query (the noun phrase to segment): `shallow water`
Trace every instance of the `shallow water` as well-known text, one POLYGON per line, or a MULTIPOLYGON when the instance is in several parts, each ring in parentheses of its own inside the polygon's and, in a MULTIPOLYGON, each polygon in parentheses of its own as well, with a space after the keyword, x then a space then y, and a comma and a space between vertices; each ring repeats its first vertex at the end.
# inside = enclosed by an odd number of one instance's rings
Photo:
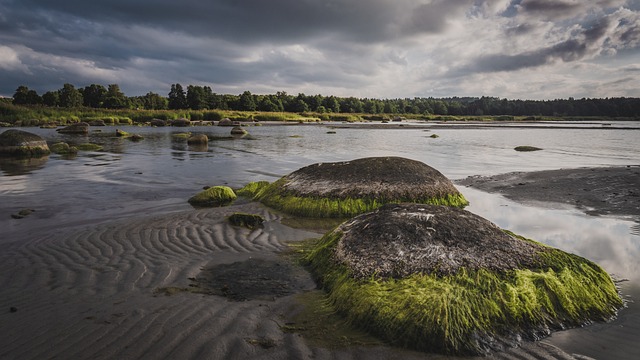
MULTIPOLYGON (((249 136, 234 138, 229 136, 229 128, 217 127, 163 128, 119 127, 127 132, 142 134, 146 138, 139 143, 115 137, 115 127, 94 128, 89 136, 63 135, 49 129, 32 128, 25 130, 41 135, 50 142, 63 141, 78 143, 94 142, 105 146, 101 152, 80 152, 75 158, 52 154, 47 158, 22 162, 0 159, 0 244, 40 232, 48 232, 71 226, 104 222, 141 214, 152 215, 191 209, 185 200, 207 185, 226 185, 239 187, 251 181, 265 180, 272 181, 301 167, 319 162, 345 161, 366 156, 402 156, 425 162, 454 180, 473 175, 491 175, 515 171, 526 171, 593 166, 636 165, 640 163, 640 131, 575 127, 571 129, 533 128, 427 128, 407 126, 399 129, 330 128, 322 125, 248 126, 249 136), (188 147, 185 140, 177 140, 171 135, 185 131, 207 134, 212 140, 203 148, 188 147), (532 145, 545 150, 521 154, 512 149, 520 145, 532 145), (9 216, 25 208, 35 209, 34 213, 23 219, 13 219, 9 216)), ((596 358, 633 358, 640 350, 640 309, 637 302, 640 297, 640 239, 638 232, 638 220, 586 216, 575 209, 517 204, 498 195, 488 194, 469 188, 460 188, 471 203, 468 209, 516 233, 588 258, 600 264, 618 279, 627 279, 619 285, 630 304, 614 322, 556 333, 548 341, 566 351, 596 358)))

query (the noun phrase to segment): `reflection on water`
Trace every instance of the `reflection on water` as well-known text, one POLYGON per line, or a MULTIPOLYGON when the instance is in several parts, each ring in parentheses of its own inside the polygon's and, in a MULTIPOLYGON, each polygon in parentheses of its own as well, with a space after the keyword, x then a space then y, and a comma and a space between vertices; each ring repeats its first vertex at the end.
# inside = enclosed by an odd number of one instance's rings
POLYGON ((565 209, 566 210, 526 206, 514 202, 499 195, 485 193, 471 188, 459 188, 471 204, 466 209, 492 221, 502 228, 513 231, 518 234, 546 244, 584 257, 596 262, 616 278, 621 279, 627 279, 640 283, 640 263, 636 260, 640 258, 640 235, 634 232, 639 224, 629 221, 613 218, 589 216, 577 210, 565 209))
POLYGON ((9 176, 22 175, 28 174, 45 166, 49 158, 48 156, 37 157, 17 158, 0 156, 0 171, 2 171, 3 175, 9 176))

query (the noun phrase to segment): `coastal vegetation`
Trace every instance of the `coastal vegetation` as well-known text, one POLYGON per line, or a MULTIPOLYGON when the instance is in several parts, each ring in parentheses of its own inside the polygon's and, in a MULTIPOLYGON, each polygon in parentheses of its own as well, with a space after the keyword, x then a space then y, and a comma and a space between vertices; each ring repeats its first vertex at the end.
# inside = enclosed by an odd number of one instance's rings
POLYGON ((157 120, 187 119, 191 121, 218 121, 222 119, 264 121, 388 121, 405 117, 421 120, 453 121, 462 120, 529 121, 569 118, 584 120, 606 117, 611 118, 640 119, 640 98, 632 98, 529 100, 512 100, 489 97, 414 98, 380 99, 298 94, 292 95, 282 91, 275 94, 253 94, 248 91, 235 95, 214 93, 210 87, 190 85, 184 88, 179 84, 173 84, 167 96, 150 92, 142 96, 126 96, 115 83, 106 86, 94 84, 80 88, 65 83, 61 89, 48 91, 42 95, 24 85, 19 86, 12 98, 0 98, 0 122, 15 126, 38 126, 53 122, 64 124, 85 121, 102 121, 107 125, 142 124, 157 120))

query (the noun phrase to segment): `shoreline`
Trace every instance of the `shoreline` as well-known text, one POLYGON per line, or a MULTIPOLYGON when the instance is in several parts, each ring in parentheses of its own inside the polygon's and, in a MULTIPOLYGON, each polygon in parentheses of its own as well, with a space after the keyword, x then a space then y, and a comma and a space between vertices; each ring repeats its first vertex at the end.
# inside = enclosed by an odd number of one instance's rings
POLYGON ((523 203, 552 204, 575 207, 589 215, 600 216, 615 216, 634 219, 640 223, 640 165, 628 165, 624 167, 597 167, 569 169, 548 170, 529 172, 515 172, 490 176, 471 176, 454 182, 458 185, 470 187, 491 193, 498 193, 512 200, 523 203))

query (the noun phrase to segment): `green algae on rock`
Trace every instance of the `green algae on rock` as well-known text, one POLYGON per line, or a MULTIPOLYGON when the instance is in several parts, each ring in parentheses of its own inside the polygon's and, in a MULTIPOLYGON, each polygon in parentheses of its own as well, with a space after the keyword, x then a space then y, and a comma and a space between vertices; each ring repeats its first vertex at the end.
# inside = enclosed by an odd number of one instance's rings
POLYGON ((58 142, 51 145, 50 148, 52 152, 61 155, 75 154, 80 150, 76 147, 72 146, 65 142, 58 142))
POLYGON ((462 209, 421 204, 388 204, 373 212, 357 216, 326 234, 304 257, 327 292, 333 307, 350 321, 393 344, 418 350, 448 354, 477 355, 517 344, 521 339, 536 340, 548 335, 551 331, 611 319, 622 305, 622 301, 610 276, 596 264, 588 260, 503 231, 489 221, 462 209))
POLYGON ((405 202, 464 207, 469 203, 449 180, 437 170, 421 162, 399 157, 372 157, 343 162, 314 164, 300 169, 268 185, 263 182, 249 184, 238 192, 244 196, 249 196, 271 207, 293 215, 308 217, 349 217, 376 209, 386 203, 396 203, 405 202))
POLYGON ((233 190, 226 186, 215 186, 207 189, 191 197, 188 201, 192 206, 205 207, 219 207, 226 206, 232 203, 237 197, 233 190))
POLYGON ((0 136, 0 155, 5 155, 23 157, 38 157, 50 154, 50 150, 45 140, 41 137, 32 133, 15 129, 11 129, 3 132, 0 136))
POLYGON ((103 146, 93 143, 84 143, 76 145, 77 150, 84 151, 99 151, 103 150, 103 146))

